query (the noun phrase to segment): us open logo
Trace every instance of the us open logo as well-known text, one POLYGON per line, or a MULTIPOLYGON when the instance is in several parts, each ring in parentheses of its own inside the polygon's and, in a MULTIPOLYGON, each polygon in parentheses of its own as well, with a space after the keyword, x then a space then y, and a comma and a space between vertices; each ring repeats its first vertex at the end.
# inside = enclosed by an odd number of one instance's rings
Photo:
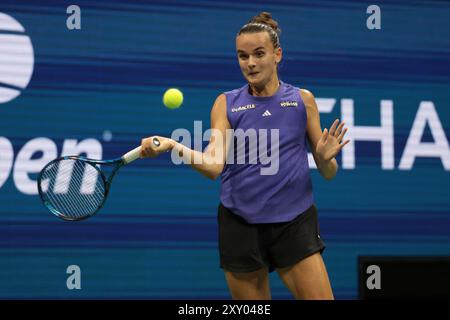
POLYGON ((24 27, 16 20, 10 16, 0 12, 0 103, 6 103, 18 97, 21 93, 29 84, 34 68, 34 53, 32 44, 30 39, 25 33, 24 27))

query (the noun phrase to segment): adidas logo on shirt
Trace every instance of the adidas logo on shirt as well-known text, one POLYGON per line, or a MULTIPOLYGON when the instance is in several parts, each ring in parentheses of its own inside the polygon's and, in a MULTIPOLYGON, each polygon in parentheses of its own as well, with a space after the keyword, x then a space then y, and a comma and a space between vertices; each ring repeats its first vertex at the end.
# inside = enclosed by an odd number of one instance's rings
POLYGON ((271 113, 267 110, 261 115, 264 117, 271 116, 271 113))

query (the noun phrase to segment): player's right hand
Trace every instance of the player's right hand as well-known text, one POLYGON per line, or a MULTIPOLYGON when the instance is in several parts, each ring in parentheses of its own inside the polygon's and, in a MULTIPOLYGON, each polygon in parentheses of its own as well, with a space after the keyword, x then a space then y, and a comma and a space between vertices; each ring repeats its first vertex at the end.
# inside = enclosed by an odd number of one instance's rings
POLYGON ((141 140, 141 150, 140 157, 143 158, 150 157, 152 158, 157 156, 162 153, 170 151, 174 146, 175 145, 175 141, 171 139, 159 136, 150 136, 152 137, 145 138, 141 140), (161 145, 157 146, 154 142, 154 138, 157 138, 161 145))

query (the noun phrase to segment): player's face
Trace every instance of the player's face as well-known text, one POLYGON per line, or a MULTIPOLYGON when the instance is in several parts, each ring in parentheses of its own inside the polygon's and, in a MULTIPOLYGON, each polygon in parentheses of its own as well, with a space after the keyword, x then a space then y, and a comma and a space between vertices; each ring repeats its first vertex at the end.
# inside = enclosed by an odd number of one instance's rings
POLYGON ((281 60, 281 48, 274 49, 267 32, 260 32, 256 33, 240 34, 236 39, 236 46, 239 64, 242 72, 247 81, 252 85, 259 86, 263 86, 275 76, 277 71, 277 65, 281 60))

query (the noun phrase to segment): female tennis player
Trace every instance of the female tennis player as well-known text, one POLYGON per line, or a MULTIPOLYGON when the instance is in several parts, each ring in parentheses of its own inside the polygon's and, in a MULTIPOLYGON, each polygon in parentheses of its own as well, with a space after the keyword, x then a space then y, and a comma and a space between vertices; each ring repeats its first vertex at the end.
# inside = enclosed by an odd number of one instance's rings
POLYGON ((320 174, 328 181, 336 175, 338 167, 335 157, 349 141, 343 141, 347 128, 337 118, 330 128, 322 131, 318 109, 312 92, 283 82, 279 79, 277 67, 283 57, 279 38, 280 30, 277 22, 273 20, 270 13, 262 12, 242 27, 236 37, 237 58, 247 84, 242 87, 219 95, 211 110, 211 128, 215 129, 204 152, 192 150, 169 138, 157 137, 161 143, 158 147, 153 144, 151 137, 142 140, 142 157, 154 157, 173 148, 182 157, 191 159, 191 166, 211 179, 221 176, 221 202, 218 209, 220 261, 231 295, 233 299, 271 299, 269 283, 269 272, 276 270, 284 283, 296 299, 334 299, 328 275, 321 255, 325 247, 319 233, 318 214, 314 201, 307 154, 307 139, 320 174), (260 170, 263 166, 260 162, 239 164, 226 160, 229 152, 237 152, 229 146, 232 138, 226 135, 228 130, 270 129, 279 128, 279 167, 275 174, 263 175, 260 170))

